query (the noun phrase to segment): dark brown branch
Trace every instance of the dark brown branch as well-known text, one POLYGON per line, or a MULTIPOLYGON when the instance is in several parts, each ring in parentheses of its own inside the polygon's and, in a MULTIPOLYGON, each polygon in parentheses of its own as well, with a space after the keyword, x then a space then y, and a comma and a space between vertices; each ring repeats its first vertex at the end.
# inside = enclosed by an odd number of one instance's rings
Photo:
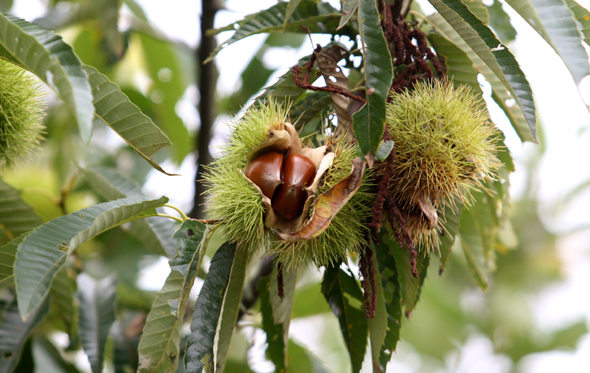
POLYGON ((214 0, 202 0, 201 27, 201 41, 200 46, 197 51, 197 60, 200 68, 199 77, 199 86, 200 100, 198 106, 200 118, 200 128, 196 143, 196 148, 198 152, 197 170, 195 180, 195 194, 193 200, 193 207, 189 215, 191 218, 203 218, 204 214, 204 193, 207 188, 202 182, 205 166, 211 163, 212 159, 209 149, 209 144, 211 136, 211 131, 215 117, 215 107, 214 96, 217 77, 216 67, 214 61, 204 65, 204 62, 207 58, 214 50, 216 46, 216 41, 214 36, 207 36, 206 31, 214 27, 214 19, 217 12, 220 8, 218 1, 214 0))
POLYGON ((294 66, 292 71, 293 77, 295 83, 298 87, 310 90, 317 91, 323 91, 335 93, 354 99, 365 104, 366 100, 362 97, 351 93, 344 90, 343 88, 335 86, 330 86, 320 87, 314 86, 308 82, 309 76, 310 67, 307 67, 303 80, 301 77, 302 69, 300 66, 294 66))
POLYGON ((413 276, 417 278, 418 274, 416 264, 416 260, 417 252, 414 246, 412 238, 405 224, 405 220, 395 202, 395 198, 390 195, 386 198, 385 205, 387 212, 388 218, 392 227, 392 230, 401 247, 405 247, 410 250, 412 271, 413 276))
POLYGON ((361 285, 363 289, 363 297, 365 308, 365 314, 366 318, 371 319, 375 317, 376 306, 377 302, 377 289, 375 279, 374 265, 372 259, 372 255, 373 253, 370 247, 366 247, 360 252, 359 267, 362 276, 361 285))

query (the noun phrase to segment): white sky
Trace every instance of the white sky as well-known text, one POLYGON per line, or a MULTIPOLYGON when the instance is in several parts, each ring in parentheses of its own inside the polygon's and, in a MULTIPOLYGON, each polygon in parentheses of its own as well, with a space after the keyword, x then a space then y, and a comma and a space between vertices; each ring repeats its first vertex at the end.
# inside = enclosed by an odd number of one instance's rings
MULTIPOLYGON (((561 198, 570 190, 582 182, 590 179, 590 167, 586 164, 590 158, 590 115, 581 98, 576 92, 573 80, 555 52, 517 15, 505 6, 518 33, 516 42, 509 46, 516 56, 534 91, 540 122, 545 132, 547 152, 542 161, 538 184, 544 221, 549 228, 557 232, 564 232, 574 227, 590 223, 590 190, 568 207, 559 206, 561 198)), ((590 302, 579 298, 585 298, 590 284, 589 234, 582 233, 565 238, 558 251, 564 263, 565 281, 534 296, 531 303, 537 306, 536 318, 539 328, 549 330, 562 327, 583 317, 590 321, 590 302)), ((172 38, 196 45, 199 35, 198 17, 200 12, 200 2, 195 0, 138 0, 143 6, 150 20, 172 38)), ((220 53, 216 61, 220 70, 219 91, 232 92, 238 83, 241 72, 265 36, 256 36, 236 43, 220 53)), ((576 372, 589 366, 590 336, 582 339, 577 352, 537 354, 529 357, 518 369, 522 372, 554 372, 558 370, 576 372)), ((193 193, 194 157, 188 157, 178 170, 184 176, 175 178, 166 177, 156 172, 146 187, 156 194, 166 191, 172 203, 186 210, 190 209, 190 199, 193 193)), ((522 193, 524 161, 534 147, 531 143, 522 144, 499 109, 489 106, 493 119, 507 136, 507 144, 517 162, 517 171, 511 179, 513 196, 517 197, 522 193)), ((276 4, 275 0, 227 0, 227 10, 221 11, 216 18, 216 27, 224 26, 260 9, 264 9, 276 4)), ((266 61, 274 67, 289 68, 302 56, 310 53, 310 46, 305 46, 298 51, 275 52, 274 61, 266 61)), ((39 0, 16 0, 13 13, 28 20, 40 16, 43 8, 39 0)), ((480 352, 488 348, 478 336, 472 336, 462 348, 468 349, 481 344, 480 352)), ((590 82, 584 80, 581 90, 590 98, 590 82)), ((496 364, 499 368, 491 371, 503 372, 502 357, 497 357, 496 364)), ((414 371, 410 365, 395 366, 402 371, 414 371)), ((166 170, 175 172, 173 164, 163 164, 166 170)), ((223 126, 218 126, 218 135, 226 134, 223 126)), ((165 277, 165 273, 155 286, 159 289, 165 277)), ((219 36, 221 42, 230 35, 226 33, 219 36)), ((590 6, 590 0, 583 0, 581 5, 590 6)), ((322 39, 314 35, 314 42, 322 43, 322 39)))

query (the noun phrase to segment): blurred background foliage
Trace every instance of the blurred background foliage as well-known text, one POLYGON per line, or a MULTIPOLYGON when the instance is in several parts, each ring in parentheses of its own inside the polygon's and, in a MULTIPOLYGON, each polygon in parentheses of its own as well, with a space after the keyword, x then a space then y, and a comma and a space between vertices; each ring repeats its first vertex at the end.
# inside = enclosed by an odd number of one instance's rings
MULTIPOLYGON (((580 317, 550 330, 539 330, 531 298, 564 279, 564 267, 557 250, 559 243, 575 232, 558 234, 548 230, 539 212, 537 173, 546 148, 541 144, 525 155, 517 172, 525 176, 525 189, 513 203, 510 220, 517 237, 510 237, 514 245, 498 255, 496 272, 489 278, 490 287, 485 293, 477 288, 463 257, 455 251, 444 273, 438 277, 437 266, 432 266, 418 306, 408 319, 404 319, 399 350, 389 367, 392 372, 500 372, 524 369, 521 361, 532 354, 551 350, 573 351, 583 338, 588 338, 587 321, 580 317), (473 344, 479 353, 469 349, 473 344)), ((197 110, 213 110, 213 118, 225 119, 236 114, 267 85, 281 61, 272 66, 264 61, 278 57, 282 48, 298 48, 307 40, 302 35, 274 34, 266 38, 245 67, 234 89, 222 89, 213 94, 215 107, 200 108, 199 92, 201 71, 199 48, 170 38, 149 20, 139 0, 45 0, 43 16, 33 21, 43 27, 58 31, 73 47, 83 62, 95 67, 120 86, 133 102, 161 128, 174 145, 161 151, 154 158, 169 172, 176 172, 184 161, 190 174, 195 171, 193 152, 199 152, 199 137, 212 138, 212 132, 203 133, 197 110)), ((22 198, 46 221, 105 200, 78 173, 77 166, 110 167, 144 185, 156 172, 99 120, 95 124, 92 143, 87 147, 82 146, 72 115, 56 97, 49 95, 46 122, 46 139, 40 152, 30 160, 3 172, 2 179, 22 193, 22 198)), ((107 371, 130 371, 142 324, 157 292, 142 281, 154 266, 161 259, 124 228, 116 228, 83 245, 77 252, 85 271, 99 277, 114 274, 119 280, 117 287, 117 320, 111 331, 107 348, 107 371)), ((313 268, 301 274, 294 301, 289 349, 290 372, 344 372, 351 368, 337 322, 320 292, 321 275, 313 268)), ((34 332, 26 345, 17 371, 56 372, 90 371, 78 341, 65 338, 73 320, 57 306, 52 303, 43 322, 34 332)), ((255 307, 243 320, 231 343, 226 372, 272 371, 272 365, 264 356, 265 345, 260 316, 255 307)), ((189 188, 177 197, 185 207, 191 208, 194 190, 189 188)), ((9 13, 15 4, 26 0, 0 0, 0 11, 9 13)), ((220 243, 219 239, 206 254, 209 259, 220 243)), ((200 21, 196 19, 187 28, 199 29, 200 21)), ((497 1, 487 10, 494 13, 498 5, 497 1)), ((207 270, 205 264, 198 275, 203 278, 207 270)), ((254 264, 248 276, 255 276, 254 264)), ((204 18, 215 16, 209 12, 204 18)))

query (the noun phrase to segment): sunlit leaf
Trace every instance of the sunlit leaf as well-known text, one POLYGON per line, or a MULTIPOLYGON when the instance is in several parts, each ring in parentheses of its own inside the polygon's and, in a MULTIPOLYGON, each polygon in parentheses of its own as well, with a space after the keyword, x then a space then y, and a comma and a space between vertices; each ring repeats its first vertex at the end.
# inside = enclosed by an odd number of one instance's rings
POLYGON ((509 50, 498 40, 490 29, 469 11, 467 7, 459 0, 429 0, 439 13, 481 59, 509 92, 523 112, 533 138, 536 142, 536 113, 531 88, 517 61, 509 50))
POLYGON ((197 275, 197 271, 203 257, 209 235, 205 225, 197 221, 187 220, 179 228, 174 236, 179 248, 178 254, 169 262, 171 271, 163 287, 155 299, 147 319, 139 345, 139 372, 174 372, 178 364, 180 353, 181 330, 189 294, 197 275))
POLYGON ((53 278, 55 274, 64 263, 68 255, 84 242, 109 229, 142 216, 155 215, 155 208, 162 206, 168 202, 168 198, 164 197, 153 199, 138 196, 99 204, 47 222, 27 235, 19 246, 16 257, 14 273, 18 297, 19 309, 23 318, 27 317, 46 296, 53 278))
POLYGON ((89 275, 84 272, 77 276, 79 311, 79 332, 83 348, 88 357, 91 367, 93 373, 101 373, 103 367, 106 342, 109 330, 115 320, 116 280, 114 277, 109 277, 99 280, 94 279, 89 275))
POLYGON ((572 12, 575 19, 579 22, 578 27, 583 36, 584 41, 586 44, 590 44, 590 11, 583 7, 573 0, 565 0, 566 4, 572 12))
POLYGON ((3 306, 0 323, 0 373, 11 373, 17 365, 24 345, 30 333, 43 318, 47 314, 49 307, 49 303, 48 298, 34 311, 30 315, 26 322, 21 319, 16 301, 16 296, 3 306))
POLYGON ((18 246, 22 241, 24 239, 24 235, 21 236, 2 246, 0 246, 0 286, 5 286, 12 283, 14 279, 13 267, 16 256, 16 252, 18 248, 18 246))
POLYGON ((291 339, 288 340, 288 362, 289 372, 294 373, 328 373, 329 371, 324 365, 321 360, 310 351, 295 342, 291 339))
POLYGON ((572 75, 577 85, 582 79, 590 73, 590 68, 588 60, 588 56, 581 42, 582 38, 576 24, 572 13, 563 0, 507 0, 507 3, 534 29, 540 34, 543 38, 558 54, 562 59, 572 75))
POLYGON ((370 163, 371 157, 377 151, 383 135, 385 119, 385 104, 393 78, 393 69, 390 52, 381 27, 381 21, 375 0, 361 0, 358 13, 359 28, 362 44, 364 70, 363 71, 366 84, 366 97, 367 103, 353 115, 353 125, 355 137, 363 153, 370 163))
POLYGON ((535 141, 524 113, 504 84, 500 79, 477 54, 462 38, 440 14, 435 13, 428 17, 428 19, 438 32, 442 34, 456 45, 465 51, 478 71, 483 74, 492 87, 492 97, 504 112, 510 121, 513 127, 522 141, 535 141))
POLYGON ((97 116, 106 124, 111 128, 137 152, 141 156, 149 162, 153 167, 159 171, 167 174, 158 164, 151 159, 154 154, 161 148, 171 145, 170 141, 154 123, 134 104, 129 99, 119 88, 116 84, 112 82, 105 76, 92 67, 85 65, 84 69, 88 75, 89 81, 92 87, 92 92, 97 116))
POLYGON ((286 23, 287 9, 290 3, 282 1, 268 9, 249 15, 243 20, 219 29, 211 30, 208 34, 213 35, 223 31, 235 31, 231 37, 216 48, 214 52, 209 56, 206 62, 211 60, 224 48, 240 40, 252 35, 269 32, 289 32, 306 33, 307 31, 303 26, 307 27, 311 33, 323 33, 333 28, 339 22, 340 14, 332 6, 324 2, 317 2, 313 0, 298 0, 301 1, 286 23))
POLYGON ((486 24, 489 24, 490 19, 486 6, 484 5, 482 0, 466 0, 462 2, 468 7, 471 12, 483 22, 486 24))
POLYGON ((364 309, 362 292, 352 274, 344 269, 330 266, 325 270, 322 286, 322 291, 333 313, 337 316, 344 339, 345 344, 349 353, 352 367, 352 373, 360 372, 367 345, 368 328, 364 309))
POLYGON ((74 114, 83 141, 88 143, 91 137, 94 114, 94 107, 92 100, 91 88, 86 74, 79 59, 70 46, 63 41, 61 37, 50 31, 42 29, 31 23, 16 17, 0 14, 0 55, 16 63, 35 74, 55 91, 74 114))
MULTIPOLYGON (((177 248, 172 236, 175 229, 173 223, 169 220, 156 217, 147 218, 133 221, 123 226, 123 228, 133 235, 149 248, 157 253, 171 258, 176 254, 177 248)), ((141 186, 132 179, 124 175, 113 169, 101 167, 93 168, 81 168, 80 170, 85 177, 92 189, 107 200, 112 200, 139 195, 144 195, 141 190, 141 186)))
POLYGON ((187 342, 185 361, 185 373, 208 372, 214 370, 214 356, 215 352, 214 347, 217 330, 221 315, 223 299, 227 286, 231 270, 231 266, 236 252, 236 244, 224 243, 217 251, 211 261, 209 270, 196 302, 191 325, 191 333, 187 342))

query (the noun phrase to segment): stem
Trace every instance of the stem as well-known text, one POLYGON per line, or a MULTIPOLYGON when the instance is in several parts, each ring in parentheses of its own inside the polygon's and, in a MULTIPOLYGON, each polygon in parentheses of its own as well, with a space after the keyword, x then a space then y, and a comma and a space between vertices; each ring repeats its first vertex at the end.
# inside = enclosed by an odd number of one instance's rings
POLYGON ((184 221, 182 219, 175 216, 170 215, 166 214, 157 214, 153 216, 162 217, 164 217, 172 219, 178 221, 178 222, 183 223, 184 221))
POLYGON ((168 207, 173 209, 177 211, 181 216, 182 217, 182 221, 185 221, 189 219, 189 218, 182 210, 175 206, 169 204, 165 204, 164 207, 168 207))

